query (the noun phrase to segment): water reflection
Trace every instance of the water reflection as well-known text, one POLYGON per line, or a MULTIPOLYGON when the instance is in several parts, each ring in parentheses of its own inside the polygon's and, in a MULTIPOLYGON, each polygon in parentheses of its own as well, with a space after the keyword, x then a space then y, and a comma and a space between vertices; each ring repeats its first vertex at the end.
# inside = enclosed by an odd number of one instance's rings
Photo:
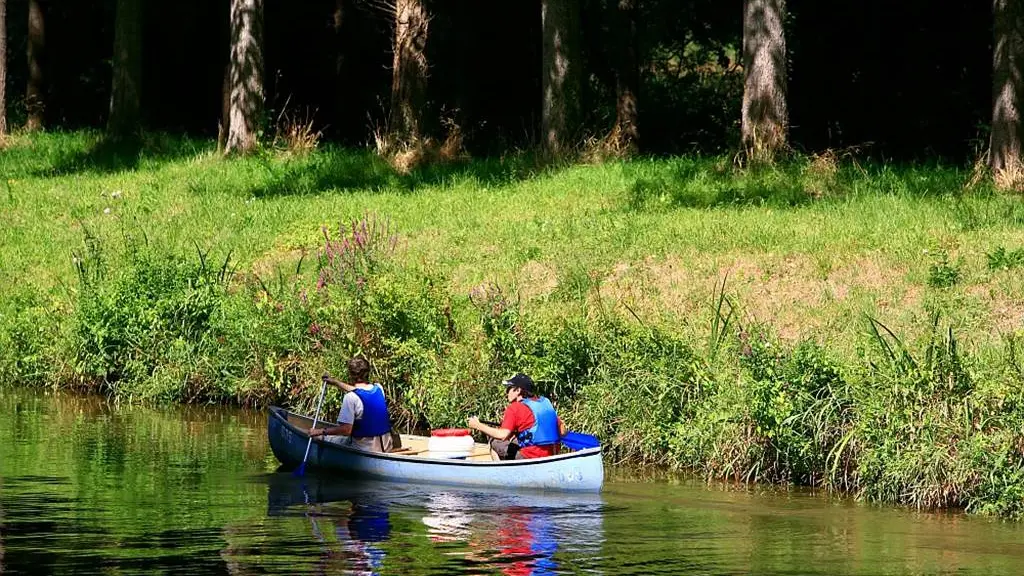
POLYGON ((356 481, 312 475, 299 479, 280 473, 268 476, 268 513, 269 517, 306 516, 310 534, 322 544, 321 557, 325 564, 344 557, 347 569, 366 574, 383 574, 400 560, 413 560, 416 573, 440 573, 485 571, 511 575, 540 575, 582 571, 600 573, 597 567, 603 542, 602 520, 605 506, 599 494, 530 493, 489 490, 470 490, 382 482, 356 481), (420 548, 433 551, 432 558, 416 554, 420 548))
POLYGON ((518 493, 348 481, 270 473, 278 466, 266 443, 266 414, 220 408, 186 409, 121 406, 67 395, 0 388, 0 548, 3 576, 27 574, 233 574, 548 574, 805 574, 867 576, 886 574, 1016 574, 1024 559, 1024 525, 953 514, 925 514, 784 490, 708 488, 703 482, 672 483, 665 479, 609 478, 601 495, 518 493))
POLYGON ((4 574, 4 545, 3 543, 4 537, 2 528, 4 524, 3 519, 3 507, 4 506, 0 505, 0 574, 4 574))

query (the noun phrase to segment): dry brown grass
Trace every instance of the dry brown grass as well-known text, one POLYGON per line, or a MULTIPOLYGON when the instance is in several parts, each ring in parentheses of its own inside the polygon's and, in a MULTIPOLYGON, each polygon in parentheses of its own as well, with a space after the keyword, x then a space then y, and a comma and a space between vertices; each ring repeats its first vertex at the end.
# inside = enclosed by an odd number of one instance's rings
POLYGON ((294 155, 305 155, 313 151, 317 148, 322 137, 322 131, 315 128, 314 113, 308 109, 302 113, 289 112, 287 100, 276 120, 272 147, 283 152, 294 155))
POLYGON ((1024 164, 1017 163, 1002 169, 994 171, 992 175, 994 185, 999 189, 1016 192, 1024 192, 1024 164))
POLYGON ((548 296, 557 288, 559 283, 557 271, 550 265, 534 260, 530 260, 524 264, 518 275, 517 281, 520 295, 526 300, 548 296))
POLYGON ((311 256, 306 249, 292 248, 293 249, 282 248, 269 251, 254 260, 250 268, 251 272, 264 278, 274 277, 279 271, 289 274, 295 271, 300 261, 309 262, 311 256))
POLYGON ((760 133, 755 125, 750 135, 744 135, 744 146, 734 159, 736 165, 740 167, 773 166, 778 160, 788 157, 793 151, 789 144, 783 127, 773 126, 765 132, 760 133))
POLYGON ((971 189, 991 179, 992 184, 999 190, 1015 192, 1019 193, 1024 192, 1024 162, 1019 161, 999 170, 992 170, 990 166, 991 155, 988 149, 982 153, 978 154, 972 168, 971 175, 965 185, 965 189, 971 189))
POLYGON ((602 137, 592 136, 585 138, 580 146, 578 154, 580 160, 586 163, 597 164, 609 161, 626 159, 635 155, 637 151, 636 146, 628 142, 623 136, 617 125, 608 133, 602 137))
POLYGON ((811 155, 809 164, 806 170, 807 191, 812 197, 821 198, 827 195, 834 189, 836 182, 836 177, 839 171, 839 156, 834 150, 828 149, 823 152, 811 155))
POLYGON ((451 117, 442 118, 442 125, 445 131, 445 138, 441 143, 438 152, 438 159, 442 162, 452 162, 468 160, 470 157, 465 147, 463 128, 451 117))
POLYGON ((983 284, 979 284, 968 288, 967 293, 981 302, 983 308, 989 311, 987 322, 997 334, 1012 334, 1024 330, 1024 304, 1018 296, 1007 292, 1005 288, 998 285, 996 281, 992 280, 983 284))
POLYGON ((866 177, 868 176, 867 172, 858 161, 858 155, 862 152, 861 147, 854 146, 840 149, 827 149, 819 153, 814 153, 809 156, 810 161, 805 170, 807 191, 815 198, 820 198, 828 195, 839 189, 838 175, 842 166, 853 167, 866 177))
POLYGON ((388 128, 386 124, 375 127, 373 131, 374 149, 377 155, 384 159, 400 174, 408 174, 420 167, 433 164, 459 162, 471 158, 465 148, 464 133, 460 125, 452 118, 447 117, 442 119, 442 125, 445 131, 444 139, 439 142, 430 136, 405 139, 388 128))
POLYGON ((10 130, 0 135, 0 151, 18 145, 24 145, 24 138, 22 133, 18 130, 10 130))
POLYGON ((393 153, 385 156, 392 167, 400 174, 408 174, 420 167, 434 162, 437 157, 437 147, 433 141, 429 139, 421 139, 397 145, 393 153))
POLYGON ((966 181, 965 188, 968 189, 973 188, 985 181, 989 177, 991 173, 988 166, 988 154, 986 153, 982 155, 978 155, 973 164, 970 178, 966 181))
POLYGON ((699 326, 709 315, 716 283, 727 275, 727 292, 738 306, 743 322, 770 325, 782 339, 793 341, 808 337, 822 336, 822 332, 841 332, 849 327, 843 322, 835 322, 834 318, 846 318, 872 304, 891 311, 919 311, 922 307, 921 290, 912 286, 904 290, 906 271, 865 256, 846 262, 829 263, 831 271, 823 274, 820 263, 812 256, 800 254, 780 255, 755 255, 737 252, 710 257, 693 254, 617 264, 602 280, 600 294, 606 305, 614 307, 624 303, 645 317, 654 317, 668 312, 678 319, 699 326))

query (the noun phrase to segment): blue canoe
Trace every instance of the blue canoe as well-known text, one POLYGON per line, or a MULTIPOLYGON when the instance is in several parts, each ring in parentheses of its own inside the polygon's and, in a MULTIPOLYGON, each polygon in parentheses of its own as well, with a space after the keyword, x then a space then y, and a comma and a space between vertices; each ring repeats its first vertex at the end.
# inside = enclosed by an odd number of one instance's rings
MULTIPOLYGON (((492 461, 486 444, 477 444, 473 454, 463 459, 454 459, 432 454, 426 450, 428 437, 401 434, 404 452, 386 453, 369 452, 314 438, 308 455, 307 467, 342 473, 349 477, 374 478, 396 481, 460 486, 597 492, 602 488, 604 473, 600 446, 541 458, 506 461, 492 461)), ((268 427, 268 439, 275 457, 285 466, 292 467, 300 465, 306 449, 312 418, 296 414, 279 407, 270 407, 268 427)), ((331 424, 320 421, 316 427, 323 427, 331 424)))

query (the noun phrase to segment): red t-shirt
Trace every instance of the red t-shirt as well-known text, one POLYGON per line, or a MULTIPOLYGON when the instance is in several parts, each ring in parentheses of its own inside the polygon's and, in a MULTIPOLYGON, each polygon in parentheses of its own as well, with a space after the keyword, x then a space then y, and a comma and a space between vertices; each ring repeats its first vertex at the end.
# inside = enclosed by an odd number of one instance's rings
MULTIPOLYGON (((521 402, 516 401, 511 403, 506 409, 504 413, 500 428, 510 430, 515 434, 529 429, 534 425, 535 419, 533 413, 530 408, 521 402)), ((534 445, 521 448, 519 452, 523 455, 523 458, 535 458, 553 455, 557 453, 558 443, 549 445, 539 446, 534 445)))

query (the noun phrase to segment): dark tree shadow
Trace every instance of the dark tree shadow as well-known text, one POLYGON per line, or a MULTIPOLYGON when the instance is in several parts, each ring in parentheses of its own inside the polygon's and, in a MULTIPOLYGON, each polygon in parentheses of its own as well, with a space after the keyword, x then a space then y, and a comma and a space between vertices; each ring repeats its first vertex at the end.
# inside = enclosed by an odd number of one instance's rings
MULTIPOLYGON (((805 158, 796 157, 770 166, 737 169, 724 159, 698 158, 673 160, 629 179, 625 202, 627 210, 636 211, 682 208, 714 208, 732 206, 765 206, 779 209, 796 208, 816 203, 841 202, 853 196, 871 195, 882 196, 893 195, 920 198, 928 197, 957 196, 967 193, 971 172, 958 166, 940 164, 898 163, 871 161, 847 161, 824 171, 805 158)), ((972 190, 975 195, 984 190, 972 190)))
POLYGON ((249 195, 259 198, 293 195, 310 195, 328 192, 366 190, 375 192, 385 190, 412 193, 421 188, 452 185, 469 181, 482 186, 497 186, 511 184, 559 171, 564 165, 544 163, 539 156, 529 153, 495 159, 470 160, 429 164, 407 173, 398 172, 386 160, 367 150, 332 148, 308 157, 286 161, 282 164, 267 159, 261 160, 268 176, 248 190, 249 195))
POLYGON ((48 150, 26 149, 29 154, 42 154, 45 159, 43 165, 31 170, 30 174, 34 176, 61 176, 82 173, 92 173, 105 174, 137 169, 141 163, 147 161, 168 162, 191 157, 207 149, 212 149, 212 145, 203 141, 194 141, 183 138, 156 133, 148 133, 140 137, 112 138, 105 136, 100 136, 84 148, 70 147, 52 148, 48 150))
POLYGON ((265 172, 265 178, 253 184, 246 194, 258 198, 298 195, 313 195, 329 191, 381 190, 390 186, 394 180, 395 176, 388 165, 371 154, 339 149, 330 153, 312 155, 305 158, 297 158, 280 163, 264 155, 257 157, 265 172))
MULTIPOLYGON (((265 197, 315 194, 334 191, 381 190, 412 192, 423 187, 452 185, 468 181, 484 186, 504 185, 558 172, 569 164, 546 162, 541 154, 526 152, 499 157, 440 162, 423 165, 408 173, 399 172, 384 159, 368 149, 328 145, 311 154, 289 158, 268 150, 259 151, 252 159, 225 159, 227 163, 256 161, 263 167, 263 175, 240 191, 248 196, 265 197)), ((155 167, 195 157, 215 150, 216 142, 205 139, 193 139, 160 133, 145 133, 138 137, 115 139, 93 132, 82 139, 60 137, 42 140, 30 146, 9 148, 2 152, 9 177, 33 176, 38 177, 63 176, 77 174, 107 174, 155 167)), ((202 181, 206 176, 213 178, 216 174, 197 174, 202 181)))

